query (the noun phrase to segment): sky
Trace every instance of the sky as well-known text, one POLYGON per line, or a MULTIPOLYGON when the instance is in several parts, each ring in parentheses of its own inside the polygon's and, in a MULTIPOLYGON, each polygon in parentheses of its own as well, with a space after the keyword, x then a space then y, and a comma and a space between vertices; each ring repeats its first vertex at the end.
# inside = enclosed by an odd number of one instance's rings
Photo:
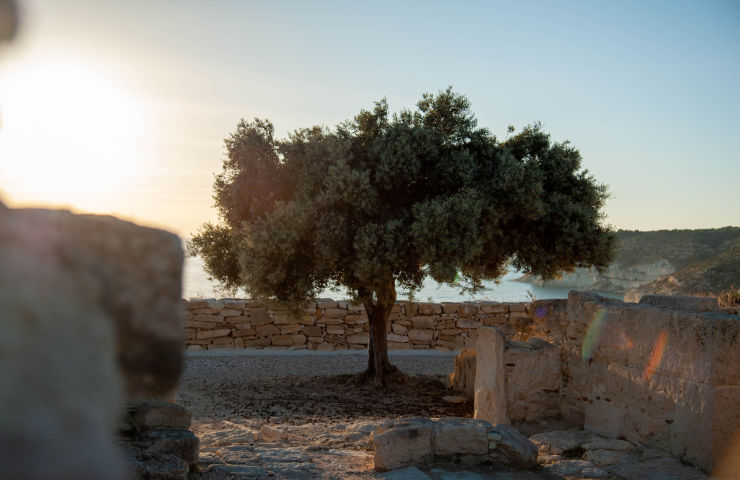
POLYGON ((317 124, 332 127, 385 97, 394 111, 413 107, 423 92, 436 92, 450 86, 469 98, 480 124, 503 138, 509 124, 519 129, 538 120, 556 141, 570 140, 582 153, 584 167, 610 189, 605 221, 617 228, 646 230, 740 226, 740 3, 735 1, 569 1, 473 2, 393 1, 275 2, 160 0, 156 1, 20 0, 22 26, 14 42, 0 47, 0 199, 12 207, 44 206, 115 215, 189 236, 204 222, 217 220, 212 198, 213 175, 220 170, 225 153, 223 142, 241 118, 270 118, 281 138, 293 130, 317 124))

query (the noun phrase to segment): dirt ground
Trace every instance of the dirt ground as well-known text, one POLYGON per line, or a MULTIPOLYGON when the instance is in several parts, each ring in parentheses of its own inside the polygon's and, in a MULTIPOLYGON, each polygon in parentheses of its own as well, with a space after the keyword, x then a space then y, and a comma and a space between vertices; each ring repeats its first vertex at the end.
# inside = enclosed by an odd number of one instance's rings
POLYGON ((199 471, 191 473, 189 480, 303 479, 392 480, 531 480, 597 478, 647 480, 657 479, 702 480, 705 476, 664 452, 643 448, 620 440, 610 441, 592 433, 571 429, 560 420, 514 426, 526 436, 541 436, 539 466, 532 471, 516 471, 490 466, 427 465, 383 473, 373 471, 373 434, 381 423, 402 417, 472 417, 472 401, 452 403, 443 399, 452 394, 443 381, 454 366, 453 355, 419 354, 395 355, 391 360, 410 376, 405 383, 384 389, 357 384, 355 380, 365 366, 366 356, 359 354, 275 354, 268 352, 242 352, 188 357, 177 401, 193 413, 192 429, 200 439, 199 471), (579 438, 579 458, 552 453, 552 447, 575 436, 579 438))
MULTIPOLYGON (((366 361, 363 355, 271 357, 263 355, 245 356, 219 358, 203 357, 188 358, 177 401, 193 413, 193 431, 201 438, 201 473, 191 477, 202 480, 267 478, 314 479, 374 479, 395 478, 372 471, 372 434, 379 424, 392 419, 417 416, 432 417, 473 417, 473 402, 450 403, 442 398, 454 394, 445 385, 445 378, 453 368, 452 355, 394 357, 394 362, 409 375, 406 382, 383 389, 367 385, 358 385, 356 380, 366 361), (317 371, 320 375, 300 375, 308 371, 317 371)), ((486 476, 486 478, 536 478, 527 472, 508 472, 507 476, 486 476)), ((441 478, 439 473, 432 473, 433 478, 441 478)))
POLYGON ((295 425, 319 423, 355 422, 365 420, 383 420, 411 416, 445 416, 472 417, 472 402, 453 404, 441 400, 447 395, 455 395, 446 389, 439 376, 409 376, 405 383, 381 389, 371 386, 357 384, 355 374, 299 377, 260 378, 248 383, 227 382, 204 386, 196 392, 183 392, 180 403, 190 410, 196 418, 226 419, 236 417, 259 421, 295 425))

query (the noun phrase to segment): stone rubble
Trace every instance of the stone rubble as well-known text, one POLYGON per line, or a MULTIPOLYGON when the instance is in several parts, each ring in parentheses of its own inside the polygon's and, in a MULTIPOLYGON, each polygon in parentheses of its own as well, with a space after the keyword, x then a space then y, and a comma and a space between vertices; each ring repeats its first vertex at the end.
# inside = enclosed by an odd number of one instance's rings
POLYGON ((407 466, 437 463, 448 463, 468 465, 477 465, 487 463, 524 468, 535 466, 537 457, 537 447, 511 426, 503 424, 494 426, 483 420, 456 418, 409 418, 389 422, 380 426, 374 437, 374 466, 377 471, 385 471, 407 466))
POLYGON ((121 421, 119 432, 128 470, 131 478, 150 480, 186 480, 188 474, 198 464, 199 454, 199 439, 189 430, 191 423, 191 414, 181 406, 166 401, 130 401, 121 421))
POLYGON ((580 478, 622 478, 630 480, 651 480, 655 479, 688 480, 698 480, 707 478, 699 469, 685 465, 665 451, 643 447, 625 440, 604 438, 595 433, 574 428, 568 430, 543 432, 528 437, 538 448, 538 462, 546 472, 564 476, 580 478))

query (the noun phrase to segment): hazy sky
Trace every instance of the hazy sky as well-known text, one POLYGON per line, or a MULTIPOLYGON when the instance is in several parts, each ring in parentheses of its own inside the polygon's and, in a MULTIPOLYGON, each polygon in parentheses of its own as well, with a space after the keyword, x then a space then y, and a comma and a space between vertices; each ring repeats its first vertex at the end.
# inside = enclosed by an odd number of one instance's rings
POLYGON ((335 125, 385 96, 394 110, 413 106, 423 92, 435 92, 450 85, 469 97, 481 124, 502 136, 510 123, 518 128, 538 120, 558 140, 569 140, 582 151, 585 166, 612 192, 606 208, 609 223, 619 228, 640 229, 717 227, 740 224, 740 7, 737 1, 429 2, 319 2, 34 0, 22 2, 23 14, 20 37, 0 51, 0 197, 12 206, 48 204, 84 211, 108 212, 187 235, 205 220, 214 220, 210 186, 224 156, 223 140, 241 118, 264 117, 273 121, 280 137, 294 129, 315 124, 335 125))

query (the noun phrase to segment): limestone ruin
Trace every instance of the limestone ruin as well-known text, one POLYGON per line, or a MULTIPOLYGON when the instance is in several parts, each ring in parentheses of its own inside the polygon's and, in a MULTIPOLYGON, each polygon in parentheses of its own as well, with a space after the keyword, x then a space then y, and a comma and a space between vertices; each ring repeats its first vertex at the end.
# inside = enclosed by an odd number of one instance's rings
POLYGON ((613 439, 621 438, 648 448, 659 449, 699 467, 705 472, 719 475, 731 470, 736 472, 740 451, 738 435, 740 428, 740 349, 737 344, 740 325, 737 316, 723 313, 710 300, 679 297, 647 297, 639 304, 626 303, 583 292, 571 292, 567 301, 567 333, 548 348, 525 348, 529 356, 521 357, 522 343, 506 341, 502 332, 493 327, 479 330, 476 357, 468 351, 461 354, 452 383, 458 390, 469 395, 474 377, 475 416, 493 423, 560 416, 576 427, 613 439), (559 356, 552 356, 552 347, 559 350, 559 356), (560 370, 559 379, 548 374, 560 370), (541 385, 539 393, 532 390, 535 385, 541 385))

